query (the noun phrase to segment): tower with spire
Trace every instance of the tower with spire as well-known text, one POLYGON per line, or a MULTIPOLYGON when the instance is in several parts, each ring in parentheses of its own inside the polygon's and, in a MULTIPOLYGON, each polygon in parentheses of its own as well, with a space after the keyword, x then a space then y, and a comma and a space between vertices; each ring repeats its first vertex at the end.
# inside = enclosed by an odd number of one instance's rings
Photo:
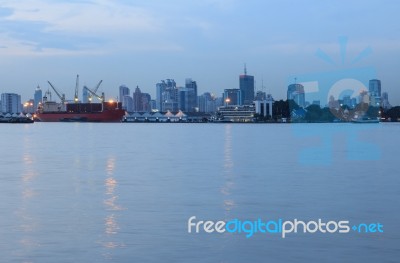
POLYGON ((242 98, 241 104, 244 105, 252 105, 254 100, 255 95, 254 88, 254 76, 248 75, 247 74, 247 66, 245 62, 244 65, 244 75, 240 75, 239 78, 239 88, 242 94, 241 98, 242 98))
POLYGON ((42 103, 42 91, 39 85, 38 85, 36 89, 35 88, 34 99, 34 109, 35 111, 38 107, 39 103, 42 103))

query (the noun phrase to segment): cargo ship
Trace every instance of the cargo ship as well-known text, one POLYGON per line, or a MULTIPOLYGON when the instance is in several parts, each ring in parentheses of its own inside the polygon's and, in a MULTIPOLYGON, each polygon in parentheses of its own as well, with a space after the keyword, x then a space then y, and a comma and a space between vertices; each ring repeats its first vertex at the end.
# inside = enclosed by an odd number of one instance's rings
POLYGON ((89 94, 89 103, 81 103, 78 98, 78 91, 79 75, 77 75, 74 100, 70 102, 65 101, 65 94, 61 94, 49 80, 48 83, 60 99, 60 103, 51 100, 51 92, 47 91, 43 99, 42 103, 39 103, 38 108, 34 117, 39 121, 46 122, 121 122, 125 114, 125 110, 122 109, 122 103, 111 101, 105 101, 104 93, 100 96, 96 93, 102 81, 99 82, 93 91, 85 86, 84 88, 89 94), (92 96, 96 97, 100 102, 96 103, 92 103, 92 96))
POLYGON ((110 102, 92 103, 63 103, 63 104, 51 101, 43 101, 43 103, 39 106, 35 116, 39 121, 46 122, 121 122, 125 114, 125 110, 122 110, 122 103, 109 101, 110 102))

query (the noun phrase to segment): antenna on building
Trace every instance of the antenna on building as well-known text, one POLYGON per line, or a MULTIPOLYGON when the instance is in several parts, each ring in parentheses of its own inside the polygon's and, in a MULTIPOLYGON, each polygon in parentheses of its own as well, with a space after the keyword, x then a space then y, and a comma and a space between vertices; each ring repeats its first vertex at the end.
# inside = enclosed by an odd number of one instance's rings
POLYGON ((265 87, 264 86, 263 79, 262 77, 261 90, 262 91, 264 91, 265 87))
POLYGON ((247 75, 247 70, 246 63, 244 63, 244 75, 247 75))
POLYGON ((295 77, 294 80, 294 84, 297 84, 297 77, 295 77))

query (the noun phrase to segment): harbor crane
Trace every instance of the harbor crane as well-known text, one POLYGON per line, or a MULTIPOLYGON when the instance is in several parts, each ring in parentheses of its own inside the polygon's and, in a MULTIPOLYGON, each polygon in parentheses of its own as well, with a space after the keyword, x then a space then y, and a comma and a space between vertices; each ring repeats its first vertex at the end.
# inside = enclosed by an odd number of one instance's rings
MULTIPOLYGON (((98 83, 93 91, 94 94, 97 94, 97 92, 103 80, 100 80, 99 83, 98 83)), ((88 98, 89 102, 92 102, 92 92, 91 94, 89 90, 85 85, 84 88, 85 88, 89 91, 89 95, 88 98)), ((94 95, 97 97, 99 96, 94 95)))
POLYGON ((60 99, 62 104, 66 103, 65 102, 65 94, 60 94, 59 92, 53 85, 49 80, 48 82, 49 84, 54 91, 60 99))
MULTIPOLYGON (((104 91, 100 97, 98 94, 87 87, 86 86, 84 87, 91 95, 92 96, 93 96, 97 98, 102 102, 104 102, 105 98, 104 91)), ((99 87, 102 81, 100 81, 96 88, 96 92, 98 88, 99 87)), ((91 102, 91 99, 90 100, 91 102)))

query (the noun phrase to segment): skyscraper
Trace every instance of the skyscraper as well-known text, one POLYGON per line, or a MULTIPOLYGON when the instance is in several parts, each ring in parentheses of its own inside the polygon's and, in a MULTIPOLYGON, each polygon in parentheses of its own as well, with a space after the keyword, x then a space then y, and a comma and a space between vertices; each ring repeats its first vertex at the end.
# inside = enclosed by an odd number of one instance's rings
POLYGON ((38 107, 39 103, 43 102, 42 101, 42 91, 40 87, 41 86, 37 86, 37 87, 34 94, 34 109, 35 111, 38 107))
POLYGON ((379 97, 381 97, 381 81, 377 79, 371 79, 373 80, 369 80, 369 90, 370 96, 379 97))
POLYGON ((150 112, 152 108, 151 107, 151 95, 148 93, 142 93, 142 111, 146 112, 150 112))
POLYGON ((124 96, 130 96, 130 92, 129 88, 125 85, 121 85, 119 88, 119 99, 122 103, 122 108, 126 110, 127 109, 127 105, 124 104, 125 98, 124 100, 124 96))
POLYGON ((389 102, 388 95, 388 93, 387 92, 383 92, 382 95, 381 106, 386 110, 391 108, 391 106, 389 102))
POLYGON ((287 95, 287 100, 294 100, 299 106, 304 108, 305 106, 305 97, 304 86, 300 84, 292 84, 288 86, 287 95))
POLYGON ((166 79, 168 80, 163 80, 159 83, 156 84, 156 93, 157 109, 160 111, 165 111, 167 110, 176 111, 178 107, 178 89, 176 88, 176 84, 174 80, 172 79, 166 79))
POLYGON ((133 100, 131 96, 127 95, 125 95, 122 99, 121 101, 123 105, 126 105, 122 108, 124 109, 128 112, 133 112, 133 100))
POLYGON ((0 110, 4 113, 18 113, 22 112, 21 100, 21 96, 17 94, 11 93, 4 93, 2 94, 1 95, 2 109, 0 110))
POLYGON ((239 78, 239 87, 242 92, 242 96, 240 105, 252 105, 254 100, 254 76, 248 75, 247 74, 247 69, 245 64, 244 71, 244 75, 240 75, 239 78))
POLYGON ((133 94, 132 99, 133 97, 133 111, 135 112, 139 112, 143 111, 142 97, 142 93, 139 87, 137 86, 134 93, 133 94))
POLYGON ((186 111, 191 112, 195 112, 198 105, 197 104, 197 83, 190 78, 187 78, 185 81, 185 87, 188 93, 186 109, 186 111))
POLYGON ((381 81, 377 79, 373 79, 369 81, 369 86, 370 104, 373 106, 380 106, 381 104, 381 81))

